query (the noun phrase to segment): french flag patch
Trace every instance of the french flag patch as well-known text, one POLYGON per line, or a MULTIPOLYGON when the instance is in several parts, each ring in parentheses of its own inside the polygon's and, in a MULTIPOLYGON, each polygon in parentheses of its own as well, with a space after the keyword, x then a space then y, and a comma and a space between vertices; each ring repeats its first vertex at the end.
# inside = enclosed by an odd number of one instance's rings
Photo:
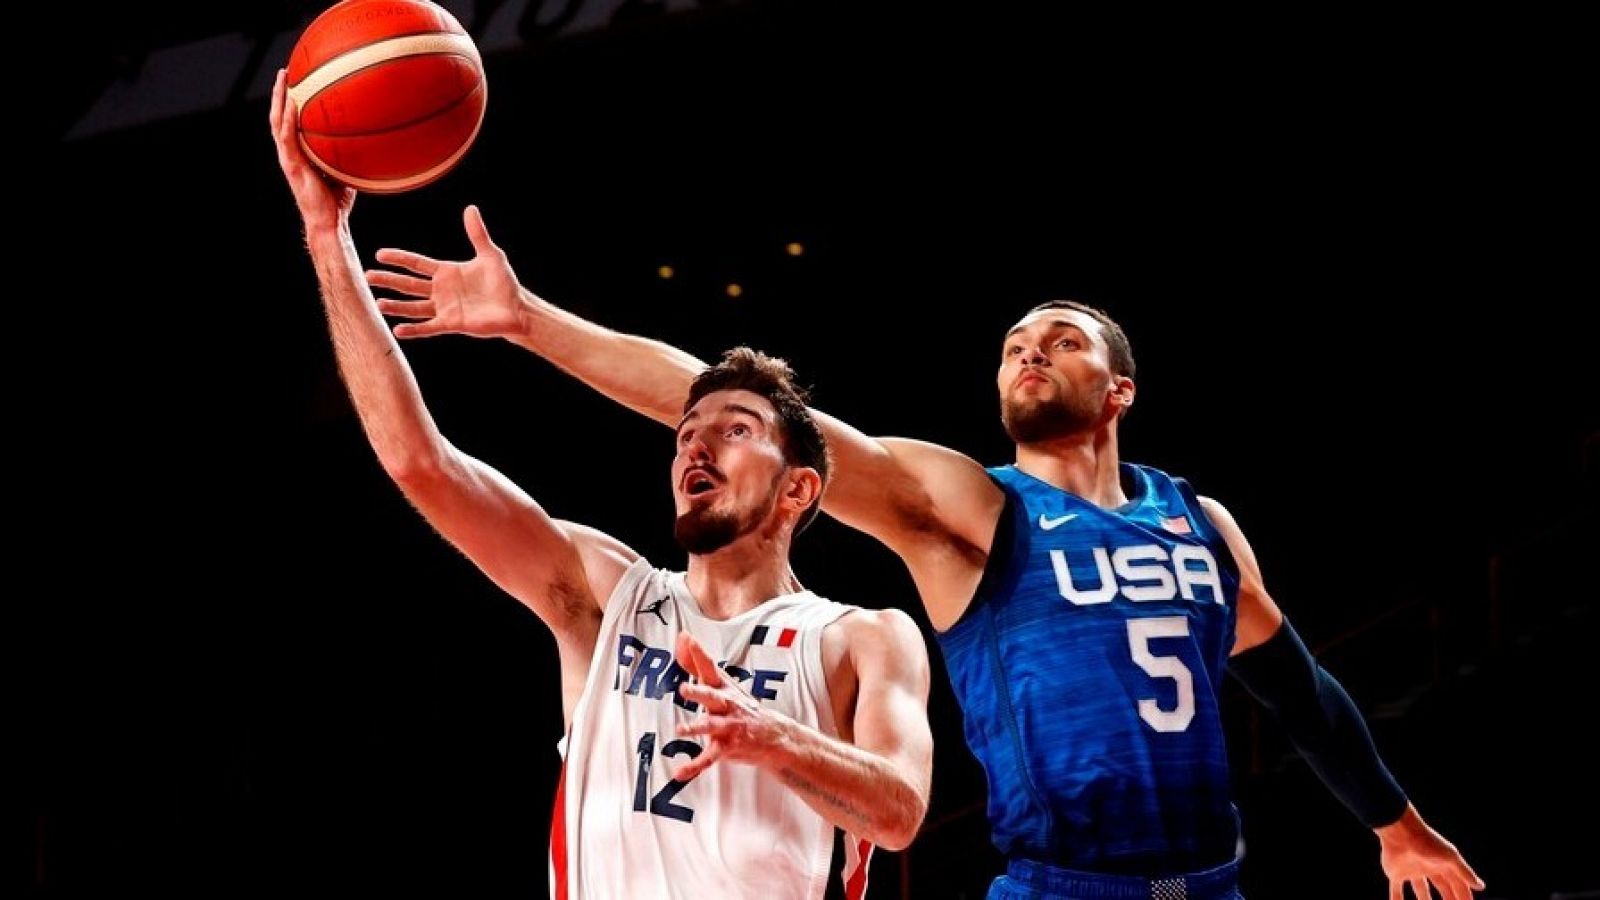
POLYGON ((758 626, 752 632, 751 645, 773 646, 788 648, 792 645, 798 631, 792 628, 774 629, 764 626, 758 626))

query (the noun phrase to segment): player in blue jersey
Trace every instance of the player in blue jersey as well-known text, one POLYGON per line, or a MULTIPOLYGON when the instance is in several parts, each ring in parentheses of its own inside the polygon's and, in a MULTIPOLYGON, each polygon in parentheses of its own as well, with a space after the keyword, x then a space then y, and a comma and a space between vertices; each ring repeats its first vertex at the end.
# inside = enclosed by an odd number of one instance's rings
MULTIPOLYGON (((1408 883, 1417 898, 1429 897, 1429 883, 1446 900, 1466 900, 1483 885, 1454 846, 1426 824, 1379 759, 1360 713, 1337 682, 1317 664, 1266 590, 1250 545, 1225 507, 1161 471, 1120 461, 1117 426, 1135 400, 1134 359, 1123 329, 1100 310, 1064 300, 1035 307, 1004 336, 997 377, 1002 419, 1017 448, 1014 464, 988 468, 948 448, 903 438, 876 438, 818 412, 836 459, 823 510, 885 543, 906 562, 945 654, 970 746, 987 771, 992 838, 1009 863, 990 891, 991 898, 1161 897, 1236 898, 1237 825, 1218 703, 1225 669, 1270 710, 1324 783, 1377 837, 1392 900, 1400 900, 1408 883)), ((389 249, 378 260, 404 270, 369 272, 369 282, 418 299, 380 301, 384 313, 413 320, 395 326, 402 338, 454 333, 510 339, 636 411, 672 425, 701 361, 658 342, 614 332, 560 310, 519 285, 504 253, 492 243, 475 208, 465 218, 477 256, 459 264, 389 249)))

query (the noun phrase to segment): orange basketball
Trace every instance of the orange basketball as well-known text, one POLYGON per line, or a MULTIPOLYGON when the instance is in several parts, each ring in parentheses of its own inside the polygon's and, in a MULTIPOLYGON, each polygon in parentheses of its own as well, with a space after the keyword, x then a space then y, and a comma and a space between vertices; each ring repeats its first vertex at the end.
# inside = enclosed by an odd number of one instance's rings
POLYGON ((299 111, 300 143, 312 161, 332 178, 364 192, 385 193, 409 191, 439 179, 461 160, 478 134, 486 106, 486 82, 479 52, 471 38, 448 10, 427 0, 342 0, 315 18, 302 33, 292 51, 287 70, 290 97, 299 111))

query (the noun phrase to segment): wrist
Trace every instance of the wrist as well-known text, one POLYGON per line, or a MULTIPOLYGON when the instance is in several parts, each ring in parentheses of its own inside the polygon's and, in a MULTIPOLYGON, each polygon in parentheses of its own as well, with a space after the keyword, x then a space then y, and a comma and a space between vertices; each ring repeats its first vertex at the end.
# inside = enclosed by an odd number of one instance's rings
POLYGON ((305 234, 307 245, 314 250, 323 247, 342 248, 345 244, 353 243, 345 220, 341 218, 330 222, 312 222, 308 220, 305 224, 305 234))
POLYGON ((548 323, 554 311, 555 307, 526 288, 518 286, 518 306, 516 316, 517 323, 515 332, 506 336, 512 341, 537 352, 541 350, 537 338, 551 332, 548 323))
POLYGON ((1405 808, 1399 817, 1390 823, 1374 827, 1373 830, 1380 840, 1385 842, 1398 839, 1404 839, 1419 829, 1426 828, 1414 806, 1407 802, 1405 808))
POLYGON ((785 716, 762 710, 762 721, 757 732, 760 736, 756 760, 759 765, 773 769, 792 768, 800 758, 805 735, 799 723, 785 716))

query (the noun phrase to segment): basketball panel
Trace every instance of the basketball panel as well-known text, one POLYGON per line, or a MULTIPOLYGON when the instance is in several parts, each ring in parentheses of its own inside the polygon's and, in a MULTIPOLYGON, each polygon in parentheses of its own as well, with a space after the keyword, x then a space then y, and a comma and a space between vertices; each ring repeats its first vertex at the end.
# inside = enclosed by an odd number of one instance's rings
POLYGON ((333 135, 301 132, 305 147, 336 178, 368 190, 386 190, 375 185, 390 183, 406 186, 386 188, 390 190, 411 189, 427 182, 414 181, 423 175, 428 182, 448 172, 471 145, 481 124, 485 108, 486 92, 481 85, 457 103, 431 117, 382 133, 355 135, 333 135))
POLYGON ((483 83, 476 61, 455 55, 436 54, 392 59, 359 70, 327 87, 310 99, 300 111, 300 126, 303 131, 336 136, 354 136, 391 131, 438 115, 459 103, 483 83))
POLYGON ((449 12, 435 4, 418 0, 343 0, 314 19, 302 33, 291 53, 287 75, 290 86, 296 85, 320 66, 341 55, 371 44, 399 36, 445 32, 465 35, 465 31, 449 12))

